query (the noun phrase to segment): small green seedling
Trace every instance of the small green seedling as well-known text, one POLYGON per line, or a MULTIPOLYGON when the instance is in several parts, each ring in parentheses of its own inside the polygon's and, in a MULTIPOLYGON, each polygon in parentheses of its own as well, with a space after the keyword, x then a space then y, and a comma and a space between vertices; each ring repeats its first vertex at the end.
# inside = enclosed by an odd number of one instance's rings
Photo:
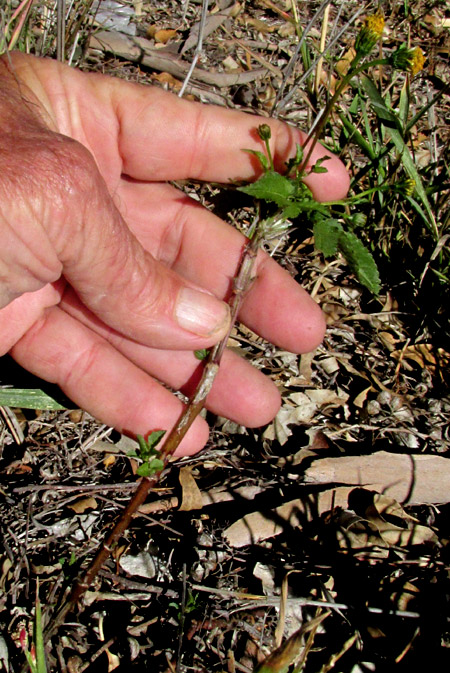
POLYGON ((160 458, 160 453, 156 448, 157 445, 161 440, 166 431, 162 430, 160 431, 154 431, 148 434, 147 439, 141 435, 137 435, 137 439, 139 446, 136 450, 132 450, 127 453, 128 456, 136 458, 142 461, 136 472, 139 476, 148 477, 160 471, 164 468, 164 461, 160 458))

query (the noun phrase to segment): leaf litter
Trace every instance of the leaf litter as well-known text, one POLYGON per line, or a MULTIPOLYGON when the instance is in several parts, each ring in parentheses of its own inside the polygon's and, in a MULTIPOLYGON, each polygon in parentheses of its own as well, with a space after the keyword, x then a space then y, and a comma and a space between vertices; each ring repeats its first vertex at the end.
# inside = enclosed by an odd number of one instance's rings
MULTIPOLYGON (((450 401, 446 386, 449 353, 426 331, 412 333, 407 314, 399 310, 394 291, 385 293, 382 304, 368 298, 350 278, 343 259, 324 260, 301 233, 269 244, 268 251, 308 288, 328 316, 326 341, 311 355, 300 358, 269 345, 244 328, 235 330, 233 346, 274 379, 282 394, 283 406, 276 420, 263 430, 248 430, 220 418, 216 419, 208 448, 199 456, 176 461, 143 507, 98 578, 76 616, 53 641, 48 653, 49 670, 65 671, 131 669, 220 671, 291 670, 297 660, 306 671, 338 670, 349 671, 404 669, 423 663, 443 667, 449 663, 448 482, 450 401), (238 543, 230 532, 241 527, 238 543)), ((17 409, 1 423, 1 501, 3 551, 0 560, 1 657, 5 667, 19 671, 23 661, 13 636, 21 624, 32 624, 35 579, 41 576, 40 597, 46 616, 97 548, 107 528, 125 506, 137 482, 125 440, 87 415, 54 409, 38 412, 17 409)), ((286 65, 293 43, 288 3, 248 3, 215 23, 202 58, 218 84, 193 79, 191 95, 203 100, 246 109, 246 103, 267 112, 276 84, 274 71, 231 88, 220 88, 229 56, 242 72, 248 72, 249 51, 281 68, 286 65)), ((92 51, 89 65, 121 76, 177 89, 173 73, 164 78, 114 57, 106 58, 92 51)), ((154 2, 150 21, 165 38, 158 43, 170 52, 182 23, 179 7, 170 2, 154 2)), ((222 215, 223 208, 215 186, 185 184, 183 188, 222 215)), ((424 21, 436 31, 447 29, 438 9, 429 7, 424 21)), ((286 110, 287 120, 308 125, 308 105, 286 110)), ((239 207, 225 215, 245 231, 247 212, 239 207)), ((187 22, 192 27, 198 20, 198 4, 187 3, 187 22)))

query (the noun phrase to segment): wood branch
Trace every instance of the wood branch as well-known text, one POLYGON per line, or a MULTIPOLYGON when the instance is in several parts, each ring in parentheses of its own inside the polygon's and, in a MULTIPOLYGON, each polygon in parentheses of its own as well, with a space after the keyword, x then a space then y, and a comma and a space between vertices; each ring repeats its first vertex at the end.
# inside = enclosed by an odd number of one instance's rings
MULTIPOLYGON (((100 31, 90 38, 89 49, 98 49, 105 53, 109 53, 135 63, 139 63, 154 70, 167 72, 182 81, 189 70, 189 62, 182 60, 178 55, 163 49, 155 49, 150 41, 141 37, 131 37, 115 31, 100 31)), ((233 86, 248 83, 263 77, 267 74, 267 68, 262 68, 248 71, 233 73, 224 73, 207 71, 200 68, 195 68, 192 75, 192 80, 220 88, 233 86)))

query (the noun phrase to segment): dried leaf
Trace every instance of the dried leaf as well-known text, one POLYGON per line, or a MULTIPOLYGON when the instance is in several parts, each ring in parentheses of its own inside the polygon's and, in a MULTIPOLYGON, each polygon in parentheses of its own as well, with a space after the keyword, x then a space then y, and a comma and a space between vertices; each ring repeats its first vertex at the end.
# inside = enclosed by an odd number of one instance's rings
POLYGON ((278 648, 256 669, 256 673, 287 673, 290 666, 299 656, 303 648, 304 637, 306 633, 316 631, 318 627, 331 613, 327 611, 308 621, 278 648))
POLYGON ((223 534, 230 546, 237 548, 260 542, 280 534, 285 526, 299 526, 304 519, 309 521, 334 507, 344 507, 347 503, 348 495, 352 488, 339 487, 335 489, 331 489, 317 494, 312 498, 302 500, 296 499, 283 504, 275 509, 265 513, 259 512, 253 512, 235 522, 226 529, 223 534))
POLYGON ((167 72, 163 72, 156 74, 152 74, 152 80, 155 80, 162 84, 167 84, 170 89, 177 90, 181 88, 182 82, 169 73, 167 72))
POLYGON ((405 348, 392 351, 392 357, 393 357, 401 362, 404 360, 410 360, 415 362, 423 369, 428 369, 433 375, 437 364, 442 371, 450 363, 450 354, 442 349, 437 349, 436 352, 431 344, 422 343, 409 346, 405 348))
POLYGON ((191 468, 185 466, 180 469, 179 479, 182 489, 182 501, 178 511, 189 511, 202 509, 203 505, 203 500, 202 495, 198 487, 192 474, 191 468))
POLYGON ((120 557, 119 562, 120 567, 126 572, 133 576, 138 576, 150 579, 156 577, 156 568, 152 557, 149 552, 141 552, 136 555, 132 555, 124 554, 120 557))
POLYGON ((110 453, 111 454, 107 454, 103 460, 103 464, 105 468, 107 468, 114 464, 116 461, 116 457, 115 455, 110 453))
POLYGON ((275 26, 271 26, 267 24, 267 22, 257 18, 253 18, 248 16, 244 16, 244 21, 246 25, 252 27, 262 34, 270 33, 275 30, 275 26))
POLYGON ((154 34, 154 38, 157 43, 159 43, 166 44, 169 40, 177 35, 177 31, 173 29, 160 29, 162 30, 157 30, 154 34))
POLYGON ((239 65, 232 56, 228 55, 222 62, 222 64, 226 72, 235 72, 241 70, 240 66, 239 65))
POLYGON ((364 405, 366 401, 368 393, 373 390, 373 386, 369 386, 362 391, 354 398, 353 402, 354 406, 358 407, 359 408, 363 408, 364 405))
POLYGON ((305 472, 305 478, 308 482, 325 484, 330 483, 351 484, 365 486, 380 493, 388 495, 402 503, 419 504, 434 504, 450 502, 450 459, 441 456, 398 454, 381 451, 367 456, 343 456, 336 458, 322 458, 315 461, 305 472))
POLYGON ((273 595, 275 586, 273 574, 273 571, 271 571, 270 567, 257 561, 253 570, 253 575, 261 581, 264 594, 269 596, 273 595))
POLYGON ((336 64, 335 68, 339 75, 344 76, 346 75, 349 69, 351 62, 356 54, 355 50, 352 46, 336 64))
POLYGON ((97 509, 97 502, 94 497, 90 496, 91 497, 83 498, 72 504, 68 505, 68 508, 73 510, 76 514, 83 514, 86 510, 91 509, 97 509))
POLYGON ((107 647, 105 651, 108 659, 108 673, 109 673, 117 668, 120 664, 120 660, 118 656, 110 652, 110 651, 107 647))

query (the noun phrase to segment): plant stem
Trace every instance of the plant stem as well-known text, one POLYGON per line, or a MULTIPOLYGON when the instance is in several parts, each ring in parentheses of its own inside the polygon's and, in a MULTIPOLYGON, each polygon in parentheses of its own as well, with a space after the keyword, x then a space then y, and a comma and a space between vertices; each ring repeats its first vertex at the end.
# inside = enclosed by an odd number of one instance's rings
POLYGON ((57 612, 45 633, 45 641, 52 637, 63 623, 66 616, 75 606, 92 583, 113 549, 129 526, 138 509, 144 502, 150 490, 155 487, 170 459, 205 404, 207 396, 210 391, 219 368, 221 358, 245 295, 252 283, 255 263, 258 251, 264 238, 263 227, 258 226, 253 237, 248 239, 243 251, 237 273, 234 279, 231 295, 228 301, 231 317, 229 330, 224 338, 212 348, 206 360, 201 378, 190 400, 176 424, 165 440, 159 455, 164 464, 163 469, 148 477, 143 477, 135 493, 102 544, 97 554, 86 571, 76 582, 67 600, 57 612))
POLYGON ((384 58, 375 59, 359 66, 358 65, 363 55, 357 53, 352 60, 347 74, 341 79, 333 95, 326 105, 323 113, 318 122, 315 126, 312 134, 309 135, 304 146, 305 147, 309 146, 304 159, 299 169, 300 174, 305 171, 315 146, 326 124, 334 106, 345 88, 349 83, 353 77, 357 75, 361 72, 375 66, 388 64, 388 59, 384 58))

